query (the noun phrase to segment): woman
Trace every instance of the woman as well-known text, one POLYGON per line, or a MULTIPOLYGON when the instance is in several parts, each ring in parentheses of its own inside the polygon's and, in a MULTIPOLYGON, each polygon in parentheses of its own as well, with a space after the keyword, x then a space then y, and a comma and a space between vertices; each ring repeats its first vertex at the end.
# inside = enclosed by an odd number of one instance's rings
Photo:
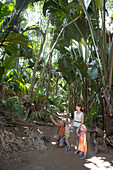
POLYGON ((79 135, 78 135, 80 131, 80 127, 82 123, 83 125, 84 121, 84 115, 83 111, 82 106, 81 104, 76 104, 76 111, 74 111, 74 118, 72 122, 73 128, 73 133, 75 136, 76 147, 77 147, 76 151, 73 153, 76 154, 80 151, 78 151, 79 141, 79 135))

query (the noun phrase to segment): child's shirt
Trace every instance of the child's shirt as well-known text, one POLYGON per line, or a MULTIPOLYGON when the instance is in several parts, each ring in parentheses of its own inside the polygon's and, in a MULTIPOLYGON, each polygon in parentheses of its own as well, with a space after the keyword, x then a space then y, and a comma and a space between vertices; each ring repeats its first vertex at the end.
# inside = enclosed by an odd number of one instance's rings
POLYGON ((59 133, 58 134, 62 137, 64 137, 65 133, 65 127, 62 127, 58 122, 57 125, 59 128, 59 133))
POLYGON ((65 127, 65 133, 70 133, 70 128, 67 124, 65 127))

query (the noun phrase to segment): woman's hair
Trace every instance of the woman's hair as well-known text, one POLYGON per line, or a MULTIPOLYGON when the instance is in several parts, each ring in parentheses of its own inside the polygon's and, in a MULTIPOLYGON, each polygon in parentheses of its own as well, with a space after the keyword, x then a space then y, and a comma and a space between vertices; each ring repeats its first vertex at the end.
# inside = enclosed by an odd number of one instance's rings
POLYGON ((80 111, 83 112, 83 108, 81 104, 77 103, 76 106, 80 107, 80 111))
POLYGON ((80 126, 84 129, 85 133, 87 130, 86 126, 83 124, 80 126))

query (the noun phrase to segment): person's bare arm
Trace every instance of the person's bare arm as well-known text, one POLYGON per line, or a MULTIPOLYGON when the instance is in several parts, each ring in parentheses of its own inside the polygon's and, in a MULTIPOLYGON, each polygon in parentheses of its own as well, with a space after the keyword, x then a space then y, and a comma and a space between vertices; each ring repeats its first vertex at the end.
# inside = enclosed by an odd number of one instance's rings
POLYGON ((65 136, 61 138, 59 142, 63 142, 62 141, 65 137, 65 136))
POLYGON ((57 126, 57 123, 53 118, 51 114, 50 117, 53 123, 57 126))
POLYGON ((73 126, 74 120, 73 118, 71 125, 72 126, 73 126))
POLYGON ((81 121, 83 125, 84 122, 84 112, 81 117, 81 121))

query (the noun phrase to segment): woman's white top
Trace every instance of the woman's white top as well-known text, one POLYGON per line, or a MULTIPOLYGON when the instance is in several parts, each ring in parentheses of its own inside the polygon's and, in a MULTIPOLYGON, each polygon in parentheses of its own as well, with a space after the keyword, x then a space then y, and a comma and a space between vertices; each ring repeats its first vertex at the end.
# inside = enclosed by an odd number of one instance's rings
POLYGON ((82 121, 82 116, 83 112, 77 113, 77 111, 74 111, 74 121, 73 126, 79 127, 81 125, 82 121))
POLYGON ((65 128, 65 133, 70 133, 70 127, 66 125, 65 128))

